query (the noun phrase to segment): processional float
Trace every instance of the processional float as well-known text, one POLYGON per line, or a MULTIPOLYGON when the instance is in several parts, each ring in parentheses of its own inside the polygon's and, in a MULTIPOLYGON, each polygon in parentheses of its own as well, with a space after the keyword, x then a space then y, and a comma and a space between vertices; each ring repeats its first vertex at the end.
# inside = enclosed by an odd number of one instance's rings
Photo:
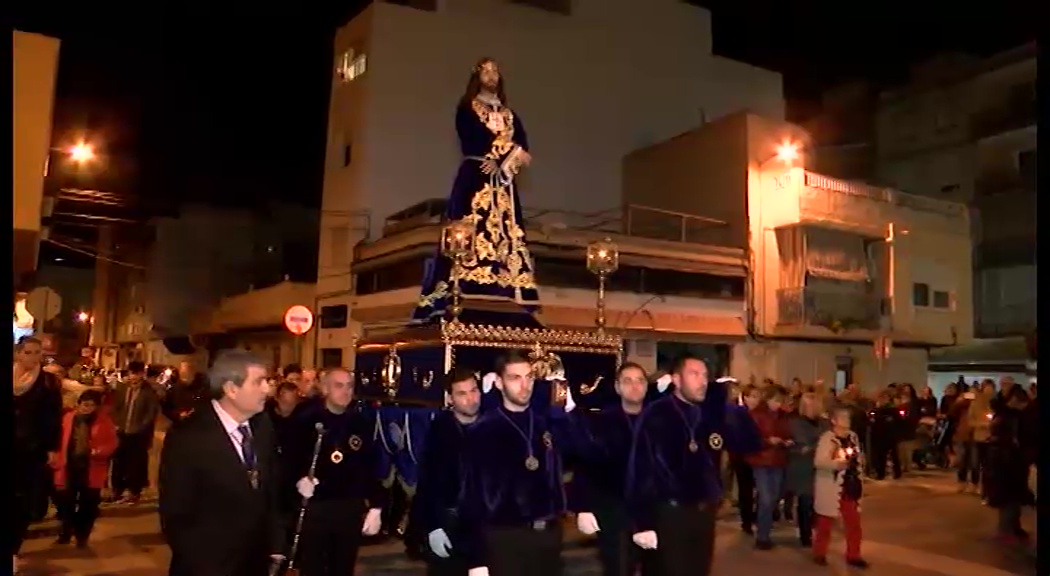
MULTIPOLYGON (((384 471, 388 487, 397 482, 411 499, 418 477, 418 460, 431 420, 447 404, 442 383, 444 374, 454 367, 466 367, 477 372, 479 385, 494 368, 497 356, 506 349, 528 350, 536 377, 533 405, 563 404, 570 389, 579 409, 596 409, 617 401, 613 383, 623 355, 623 339, 605 330, 605 286, 608 276, 618 269, 618 248, 607 238, 588 245, 586 267, 599 279, 594 330, 563 330, 547 328, 523 308, 501 310, 463 296, 459 287, 458 266, 451 266, 451 300, 444 318, 424 326, 408 326, 383 336, 365 337, 356 343, 355 382, 361 408, 374 416, 376 438, 385 449, 384 471)), ((457 264, 473 255, 475 228, 468 221, 452 221, 443 228, 440 253, 457 264)), ((487 407, 499 404, 499 391, 484 384, 482 406, 487 407)), ((396 531, 404 536, 407 514, 401 515, 396 531)))

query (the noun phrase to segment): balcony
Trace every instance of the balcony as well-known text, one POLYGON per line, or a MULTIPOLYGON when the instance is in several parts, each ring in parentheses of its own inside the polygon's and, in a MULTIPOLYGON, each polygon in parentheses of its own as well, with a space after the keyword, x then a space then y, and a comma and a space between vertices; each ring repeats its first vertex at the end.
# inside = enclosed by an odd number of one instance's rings
POLYGON ((870 294, 855 293, 811 287, 781 289, 777 291, 778 325, 787 326, 824 326, 836 331, 848 329, 876 330, 880 328, 880 321, 889 299, 870 294))
POLYGON ((1038 120, 1038 105, 1033 92, 1031 97, 1013 99, 1010 103, 985 110, 971 117, 970 125, 971 135, 978 140, 1027 127, 1036 125, 1038 120))
POLYGON ((977 310, 975 337, 980 338, 997 338, 1022 335, 1033 333, 1037 327, 1037 302, 1033 299, 1029 301, 977 310))

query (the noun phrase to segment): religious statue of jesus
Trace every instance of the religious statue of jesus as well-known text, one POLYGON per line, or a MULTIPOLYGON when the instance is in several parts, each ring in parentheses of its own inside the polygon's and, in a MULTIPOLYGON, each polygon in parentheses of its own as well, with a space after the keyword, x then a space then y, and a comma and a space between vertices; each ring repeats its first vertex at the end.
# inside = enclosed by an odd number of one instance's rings
POLYGON ((514 180, 520 170, 531 162, 527 137, 521 119, 508 107, 504 83, 497 64, 492 58, 484 58, 475 65, 463 96, 456 110, 455 123, 462 154, 462 159, 451 190, 445 216, 447 222, 464 221, 474 225, 474 252, 454 262, 439 253, 427 261, 420 298, 412 318, 412 323, 423 323, 442 317, 450 303, 453 280, 458 278, 460 291, 464 298, 516 302, 530 313, 538 309, 538 295, 534 277, 534 262, 526 244, 520 204, 514 180))

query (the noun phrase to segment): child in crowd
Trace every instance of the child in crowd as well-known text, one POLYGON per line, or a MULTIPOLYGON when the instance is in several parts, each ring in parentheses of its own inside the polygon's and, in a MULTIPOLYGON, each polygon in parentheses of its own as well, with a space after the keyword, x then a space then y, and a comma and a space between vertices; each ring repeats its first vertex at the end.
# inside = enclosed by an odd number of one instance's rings
POLYGON ((62 526, 58 544, 67 544, 75 537, 77 547, 82 548, 86 546, 99 512, 101 491, 106 482, 110 460, 117 447, 117 428, 106 410, 99 410, 103 395, 97 390, 86 390, 80 396, 75 410, 67 412, 63 418, 62 435, 60 449, 54 463, 54 482, 57 492, 55 500, 62 526))

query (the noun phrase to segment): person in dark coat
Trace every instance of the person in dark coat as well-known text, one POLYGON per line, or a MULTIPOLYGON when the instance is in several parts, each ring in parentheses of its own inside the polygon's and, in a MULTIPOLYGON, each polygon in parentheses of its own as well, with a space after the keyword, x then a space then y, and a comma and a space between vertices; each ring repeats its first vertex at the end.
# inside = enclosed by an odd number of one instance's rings
POLYGON ((47 488, 51 483, 51 471, 48 465, 56 462, 61 441, 62 421, 62 407, 61 385, 53 375, 42 370, 42 342, 27 336, 16 345, 13 378, 13 463, 8 474, 12 480, 10 518, 12 534, 11 546, 15 565, 18 564, 17 556, 34 515, 34 509, 42 503, 46 511, 47 488))
POLYGON ((1005 544, 1028 540, 1029 534, 1021 527, 1021 511, 1023 506, 1030 503, 1030 493, 1028 489, 1028 473, 1030 462, 1029 443, 1034 440, 1025 436, 1024 412, 1029 402, 1028 394, 1021 388, 1016 386, 1011 388, 1000 399, 999 408, 993 417, 987 455, 988 468, 985 473, 985 488, 989 506, 997 508, 999 513, 998 536, 1005 544))
POLYGON ((812 546, 812 537, 814 506, 814 491, 815 475, 814 452, 821 436, 828 428, 828 423, 821 415, 821 401, 816 391, 811 388, 801 394, 798 412, 791 417, 789 424, 793 444, 788 450, 788 463, 786 473, 786 488, 797 496, 797 520, 800 542, 805 547, 812 546))
POLYGON ((276 449, 276 435, 270 420, 263 412, 269 389, 265 364, 246 350, 226 350, 219 354, 209 372, 208 383, 213 400, 173 426, 166 436, 161 457, 159 477, 159 511, 161 530, 171 550, 169 576, 261 576, 283 559, 285 540, 279 509, 280 482, 276 449))

